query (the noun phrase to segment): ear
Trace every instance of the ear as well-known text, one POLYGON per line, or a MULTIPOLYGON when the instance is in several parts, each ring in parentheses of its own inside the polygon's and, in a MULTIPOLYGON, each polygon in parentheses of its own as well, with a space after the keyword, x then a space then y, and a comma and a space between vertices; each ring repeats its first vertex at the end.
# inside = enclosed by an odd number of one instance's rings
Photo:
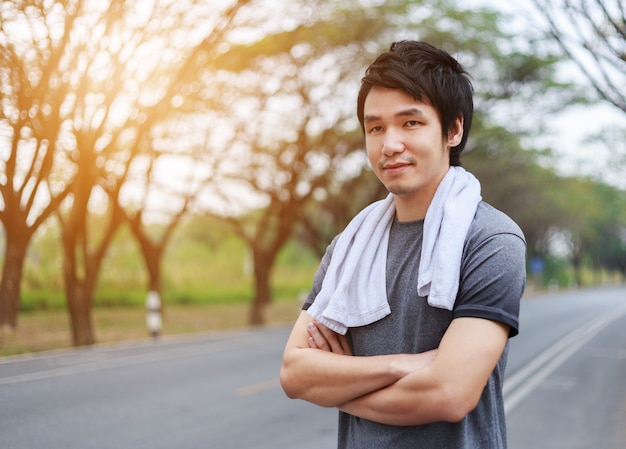
POLYGON ((464 122, 463 116, 459 116, 454 122, 452 127, 448 133, 447 143, 450 148, 455 147, 460 144, 463 136, 464 132, 463 126, 464 122))

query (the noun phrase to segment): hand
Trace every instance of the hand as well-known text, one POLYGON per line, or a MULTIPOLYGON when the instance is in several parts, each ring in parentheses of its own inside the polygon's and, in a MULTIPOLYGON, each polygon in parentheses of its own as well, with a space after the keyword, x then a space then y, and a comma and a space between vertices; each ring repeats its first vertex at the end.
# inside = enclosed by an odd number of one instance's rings
POLYGON ((352 355, 352 353, 346 337, 331 330, 317 321, 313 321, 307 324, 307 330, 309 334, 308 343, 310 348, 323 350, 344 355, 352 355))

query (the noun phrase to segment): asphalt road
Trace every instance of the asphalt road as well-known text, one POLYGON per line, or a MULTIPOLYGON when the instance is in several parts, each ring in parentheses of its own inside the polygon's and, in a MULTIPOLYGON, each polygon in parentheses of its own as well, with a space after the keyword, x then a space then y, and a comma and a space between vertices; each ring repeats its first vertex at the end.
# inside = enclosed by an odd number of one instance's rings
POLYGON ((521 314, 522 334, 511 341, 511 351, 505 384, 505 406, 507 410, 509 449, 541 448, 546 449, 626 449, 626 288, 617 289, 585 290, 525 300, 521 314))
MULTIPOLYGON (((85 349, 57 351, 28 356, 0 359, 0 449, 120 449, 211 448, 306 449, 335 447, 336 411, 285 398, 279 386, 278 375, 281 353, 289 331, 285 326, 270 329, 231 332, 121 345, 103 345, 85 349)), ((624 449, 626 445, 626 288, 579 291, 533 297, 523 300, 520 335, 512 340, 505 390, 509 432, 509 448, 624 449)))

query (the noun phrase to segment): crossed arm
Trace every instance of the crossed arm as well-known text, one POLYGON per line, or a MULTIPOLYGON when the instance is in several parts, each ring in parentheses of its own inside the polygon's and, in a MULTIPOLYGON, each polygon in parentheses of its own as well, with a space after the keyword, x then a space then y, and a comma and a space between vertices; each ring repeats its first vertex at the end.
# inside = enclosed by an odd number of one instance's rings
POLYGON ((502 353, 508 337, 508 326, 497 322, 476 318, 458 318, 452 321, 437 350, 416 354, 394 354, 366 357, 352 356, 345 338, 324 327, 303 311, 295 324, 285 349, 280 377, 283 388, 289 397, 303 399, 322 406, 336 407, 350 414, 381 423, 396 425, 414 425, 440 421, 459 421, 476 406, 484 388, 502 353))

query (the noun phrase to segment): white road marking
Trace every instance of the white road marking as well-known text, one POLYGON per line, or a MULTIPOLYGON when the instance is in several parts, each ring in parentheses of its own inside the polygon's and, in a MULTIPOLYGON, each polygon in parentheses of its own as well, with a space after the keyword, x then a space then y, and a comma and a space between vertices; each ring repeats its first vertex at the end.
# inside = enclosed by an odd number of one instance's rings
POLYGON ((548 348, 524 367, 505 380, 503 390, 505 405, 505 412, 509 413, 527 396, 534 390, 552 373, 564 363, 585 344, 610 324, 626 314, 626 303, 616 309, 604 313, 592 321, 574 330, 548 348))

